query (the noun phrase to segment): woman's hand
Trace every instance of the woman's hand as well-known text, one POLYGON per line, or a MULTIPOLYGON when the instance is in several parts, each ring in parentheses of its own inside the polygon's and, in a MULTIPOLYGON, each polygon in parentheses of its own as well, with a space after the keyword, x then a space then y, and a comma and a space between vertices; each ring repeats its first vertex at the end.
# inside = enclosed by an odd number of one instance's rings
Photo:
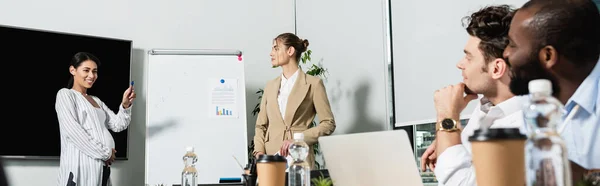
POLYGON ((285 142, 284 140, 280 150, 280 155, 284 157, 287 157, 289 154, 289 147, 293 142, 289 140, 286 140, 285 142))
POLYGON ((255 158, 258 159, 259 156, 265 154, 262 152, 258 152, 255 154, 255 158))
POLYGON ((113 147, 112 152, 112 154, 110 158, 108 159, 110 160, 105 161, 105 165, 107 166, 112 165, 113 162, 115 161, 116 155, 115 156, 116 151, 113 147))
POLYGON ((129 108, 131 105, 134 99, 136 98, 136 94, 132 85, 130 85, 128 89, 124 92, 122 103, 123 107, 125 108, 129 108))

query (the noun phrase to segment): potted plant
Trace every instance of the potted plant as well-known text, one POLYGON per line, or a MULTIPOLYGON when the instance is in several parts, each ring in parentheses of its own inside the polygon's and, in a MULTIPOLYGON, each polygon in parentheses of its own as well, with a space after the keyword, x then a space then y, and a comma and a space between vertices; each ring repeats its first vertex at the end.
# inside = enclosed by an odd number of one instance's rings
POLYGON ((322 176, 316 178, 313 178, 311 181, 313 186, 333 186, 333 180, 332 182, 331 178, 326 178, 322 176))

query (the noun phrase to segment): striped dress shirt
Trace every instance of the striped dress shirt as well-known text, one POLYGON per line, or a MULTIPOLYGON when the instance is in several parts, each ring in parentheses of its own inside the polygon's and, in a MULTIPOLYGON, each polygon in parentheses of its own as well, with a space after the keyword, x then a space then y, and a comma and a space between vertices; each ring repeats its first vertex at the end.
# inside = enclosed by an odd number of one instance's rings
POLYGON ((100 122, 96 109, 80 92, 71 89, 63 88, 57 94, 55 107, 59 123, 61 143, 60 168, 59 172, 57 186, 66 186, 69 181, 69 173, 73 174, 72 180, 78 186, 100 186, 104 161, 108 160, 112 154, 112 149, 104 142, 106 141, 104 133, 105 127, 115 132, 119 132, 126 129, 129 126, 131 118, 131 107, 126 109, 121 105, 118 113, 116 114, 105 105, 98 97, 91 96, 105 112, 107 117, 106 122, 100 122))

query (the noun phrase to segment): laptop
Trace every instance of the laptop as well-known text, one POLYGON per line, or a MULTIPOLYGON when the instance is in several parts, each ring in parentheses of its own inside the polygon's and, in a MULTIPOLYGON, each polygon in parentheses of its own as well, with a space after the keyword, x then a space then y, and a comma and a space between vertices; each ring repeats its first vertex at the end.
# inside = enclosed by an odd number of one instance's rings
POLYGON ((349 134, 325 136, 319 138, 319 142, 326 165, 334 185, 339 186, 392 186, 396 185, 419 186, 424 186, 421 178, 414 154, 411 147, 408 135, 404 130, 393 130, 389 131, 372 132, 349 134))

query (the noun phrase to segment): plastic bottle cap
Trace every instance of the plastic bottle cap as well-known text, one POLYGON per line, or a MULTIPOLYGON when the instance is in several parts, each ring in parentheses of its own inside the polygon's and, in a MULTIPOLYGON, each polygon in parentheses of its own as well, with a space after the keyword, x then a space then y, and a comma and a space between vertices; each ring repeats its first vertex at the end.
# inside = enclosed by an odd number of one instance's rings
POLYGON ((535 80, 531 80, 528 85, 529 92, 532 93, 539 93, 552 94, 552 82, 546 79, 537 79, 535 80))
POLYGON ((193 152, 194 151, 194 147, 186 147, 186 151, 189 152, 193 152))
POLYGON ((303 140, 304 138, 304 134, 302 133, 294 133, 293 137, 295 141, 296 140, 303 140))

